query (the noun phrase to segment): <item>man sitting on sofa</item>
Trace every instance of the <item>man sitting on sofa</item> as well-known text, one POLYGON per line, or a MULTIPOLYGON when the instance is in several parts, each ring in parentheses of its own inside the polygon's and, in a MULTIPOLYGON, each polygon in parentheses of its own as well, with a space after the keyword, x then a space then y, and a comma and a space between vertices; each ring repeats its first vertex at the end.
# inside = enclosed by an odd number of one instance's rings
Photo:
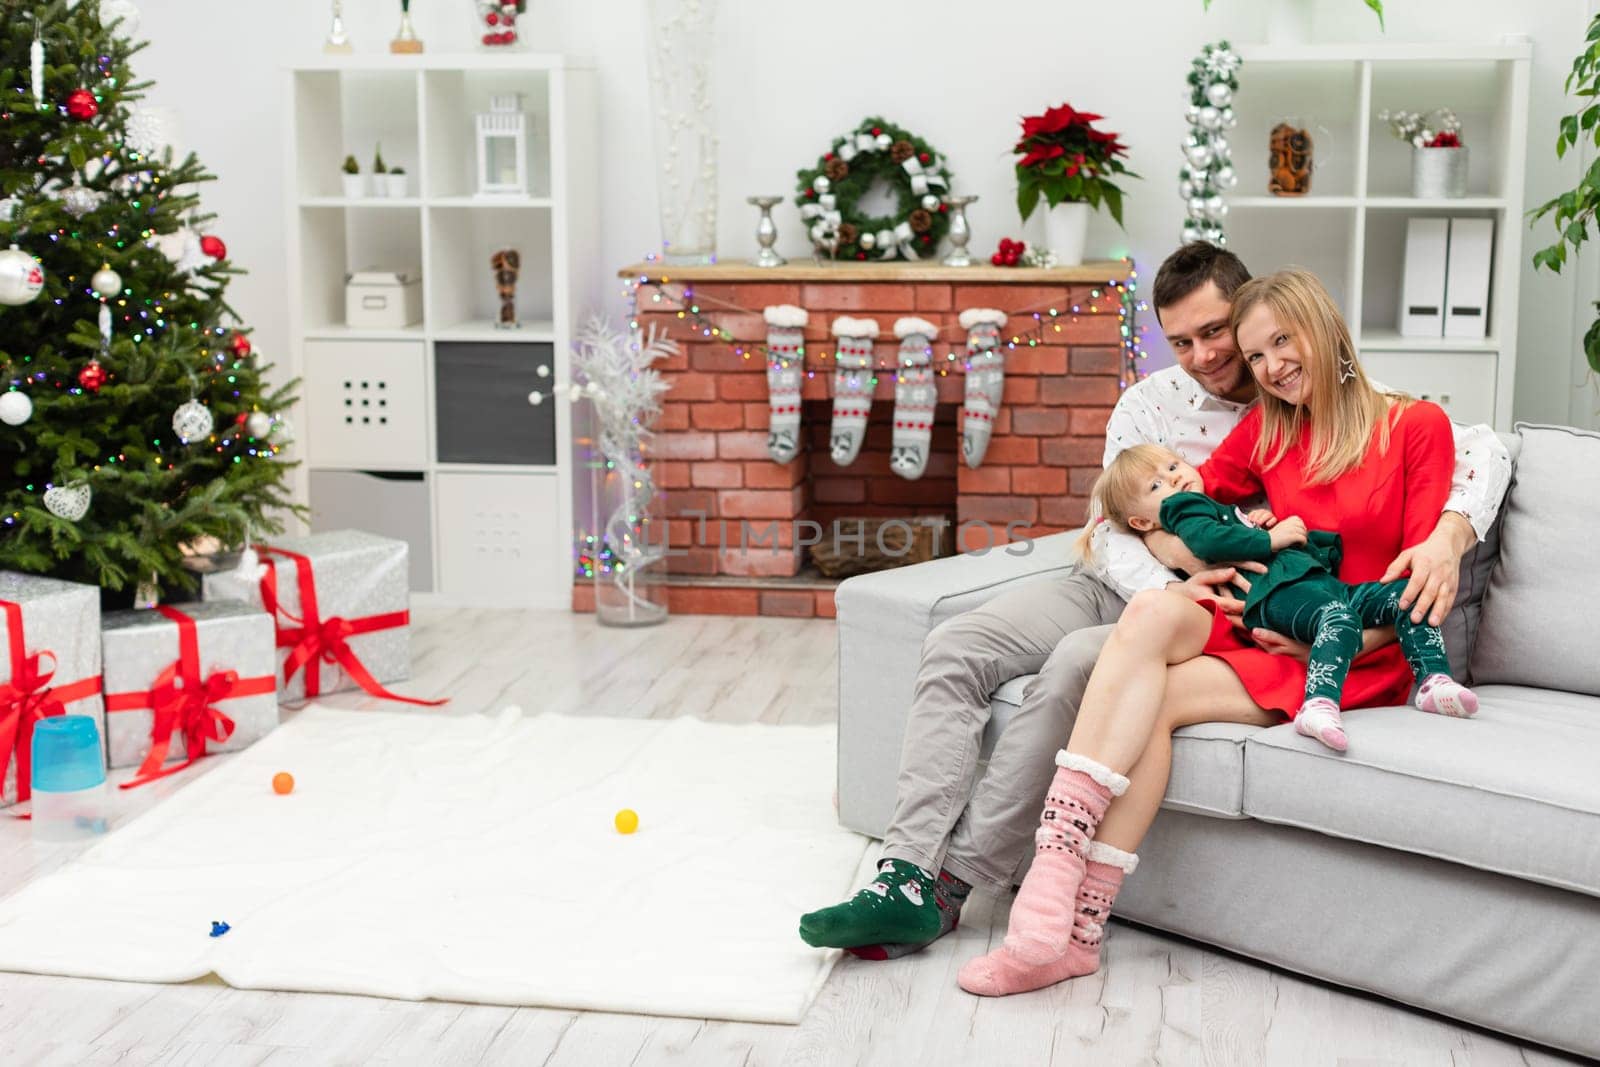
MULTIPOLYGON (((1002 595, 933 629, 924 643, 898 774, 897 798, 876 880, 846 902, 803 915, 799 933, 811 945, 844 948, 865 959, 890 959, 918 950, 957 926, 961 905, 975 884, 1004 892, 1019 881, 1038 823, 1039 807, 1055 768, 1053 756, 1068 738, 1094 661, 1129 597, 1139 590, 1171 586, 1196 599, 1219 599, 1239 612, 1243 607, 1218 588, 1239 579, 1237 568, 1207 569, 1172 539, 1155 544, 1165 566, 1137 538, 1099 526, 1091 563, 1002 595), (1000 735, 983 778, 973 785, 992 695, 1006 680, 1036 673, 1017 714, 1000 735), (1168 565, 1192 575, 1181 580, 1168 565)), ((1178 363, 1126 389, 1108 423, 1104 463, 1132 444, 1160 444, 1199 465, 1241 419, 1256 391, 1228 327, 1231 296, 1250 276, 1238 256, 1205 243, 1191 243, 1174 252, 1159 268, 1153 287, 1156 314, 1178 363)), ((1397 556, 1383 581, 1412 572, 1401 603, 1439 626, 1454 602, 1461 556, 1492 527, 1510 475, 1510 455, 1489 426, 1455 428, 1457 465, 1447 506, 1431 536, 1397 556)), ((1255 640, 1270 651, 1306 656, 1305 647, 1270 631, 1256 630, 1255 640)), ((1364 650, 1393 638, 1392 628, 1364 634, 1364 650)))

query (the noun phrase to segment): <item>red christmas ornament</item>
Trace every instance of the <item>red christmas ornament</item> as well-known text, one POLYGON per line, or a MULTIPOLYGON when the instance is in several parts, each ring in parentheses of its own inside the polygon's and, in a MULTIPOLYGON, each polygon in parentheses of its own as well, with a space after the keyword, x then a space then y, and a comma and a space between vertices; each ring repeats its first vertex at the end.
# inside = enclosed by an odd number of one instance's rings
POLYGON ((200 241, 201 252, 214 259, 220 260, 227 257, 227 249, 225 243, 219 238, 213 235, 204 235, 200 241))
POLYGON ((81 387, 91 392, 97 392, 105 382, 108 376, 106 371, 97 359, 92 359, 78 373, 77 379, 81 387))
POLYGON ((252 346, 247 336, 242 333, 235 332, 230 339, 228 344, 235 357, 240 359, 248 357, 252 351, 252 346))
POLYGON ((99 106, 92 92, 84 88, 79 88, 72 91, 66 99, 66 111, 71 118, 81 121, 86 121, 95 117, 99 111, 99 106))

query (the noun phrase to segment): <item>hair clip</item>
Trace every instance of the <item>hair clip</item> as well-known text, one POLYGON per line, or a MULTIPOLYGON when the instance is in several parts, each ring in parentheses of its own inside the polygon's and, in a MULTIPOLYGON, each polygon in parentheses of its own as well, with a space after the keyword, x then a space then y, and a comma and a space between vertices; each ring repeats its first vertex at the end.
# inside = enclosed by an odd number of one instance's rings
POLYGON ((1350 359, 1343 359, 1341 362, 1341 368, 1339 381, 1342 385, 1356 376, 1356 370, 1354 361, 1350 359))

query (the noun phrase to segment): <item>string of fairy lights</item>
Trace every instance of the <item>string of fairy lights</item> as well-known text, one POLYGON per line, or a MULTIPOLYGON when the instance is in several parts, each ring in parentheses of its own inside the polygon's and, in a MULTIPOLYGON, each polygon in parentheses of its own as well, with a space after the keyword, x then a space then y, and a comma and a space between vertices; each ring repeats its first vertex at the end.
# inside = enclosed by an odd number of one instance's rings
MULTIPOLYGON (((1138 271, 1130 259, 1127 279, 1111 279, 1090 288, 1088 303, 1064 304, 1049 302, 1011 313, 1008 325, 1025 322, 1029 325, 1006 335, 1005 344, 1008 351, 1048 344, 1062 329, 1086 316, 1116 314, 1123 359, 1118 388, 1124 389, 1148 375, 1143 366, 1148 357, 1141 338, 1147 327, 1138 324, 1138 313, 1149 308, 1139 297, 1138 271)), ((719 298, 697 295, 692 284, 671 282, 670 269, 655 277, 646 272, 625 280, 623 295, 629 306, 630 344, 638 350, 641 312, 672 314, 701 338, 726 344, 744 359, 766 362, 772 357, 764 340, 739 339, 710 318, 713 312, 760 316, 761 308, 747 308, 719 298)), ((610 574, 618 564, 609 545, 592 534, 584 536, 576 552, 577 574, 583 577, 610 574)), ((959 339, 933 341, 946 346, 945 357, 936 372, 941 376, 970 369, 963 330, 959 339)), ((830 371, 829 352, 818 352, 814 361, 805 346, 800 347, 798 358, 805 361, 807 379, 830 371)), ((888 371, 891 382, 898 378, 898 361, 875 361, 875 370, 888 371)), ((787 367, 793 359, 778 356, 777 362, 787 367)), ((646 256, 646 263, 654 263, 655 256, 646 256)))

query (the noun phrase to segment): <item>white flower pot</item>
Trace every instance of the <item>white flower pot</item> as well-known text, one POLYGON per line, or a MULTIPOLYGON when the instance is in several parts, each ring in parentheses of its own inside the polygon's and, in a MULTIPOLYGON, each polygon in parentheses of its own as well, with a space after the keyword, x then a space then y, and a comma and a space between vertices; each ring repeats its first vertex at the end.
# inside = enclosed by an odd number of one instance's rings
POLYGON ((1058 266, 1073 266, 1082 264, 1090 210, 1088 202, 1065 202, 1047 210, 1045 217, 1045 243, 1047 248, 1055 254, 1058 266))
POLYGON ((1462 146, 1453 148, 1413 148, 1412 183, 1412 196, 1422 199, 1460 198, 1467 196, 1468 147, 1462 146))
POLYGON ((379 177, 379 182, 383 189, 383 195, 389 198, 404 198, 407 194, 407 184, 408 178, 406 174, 387 173, 379 177))
POLYGON ((358 199, 366 196, 366 176, 359 173, 355 174, 341 173, 341 179, 343 194, 346 199, 358 199))

